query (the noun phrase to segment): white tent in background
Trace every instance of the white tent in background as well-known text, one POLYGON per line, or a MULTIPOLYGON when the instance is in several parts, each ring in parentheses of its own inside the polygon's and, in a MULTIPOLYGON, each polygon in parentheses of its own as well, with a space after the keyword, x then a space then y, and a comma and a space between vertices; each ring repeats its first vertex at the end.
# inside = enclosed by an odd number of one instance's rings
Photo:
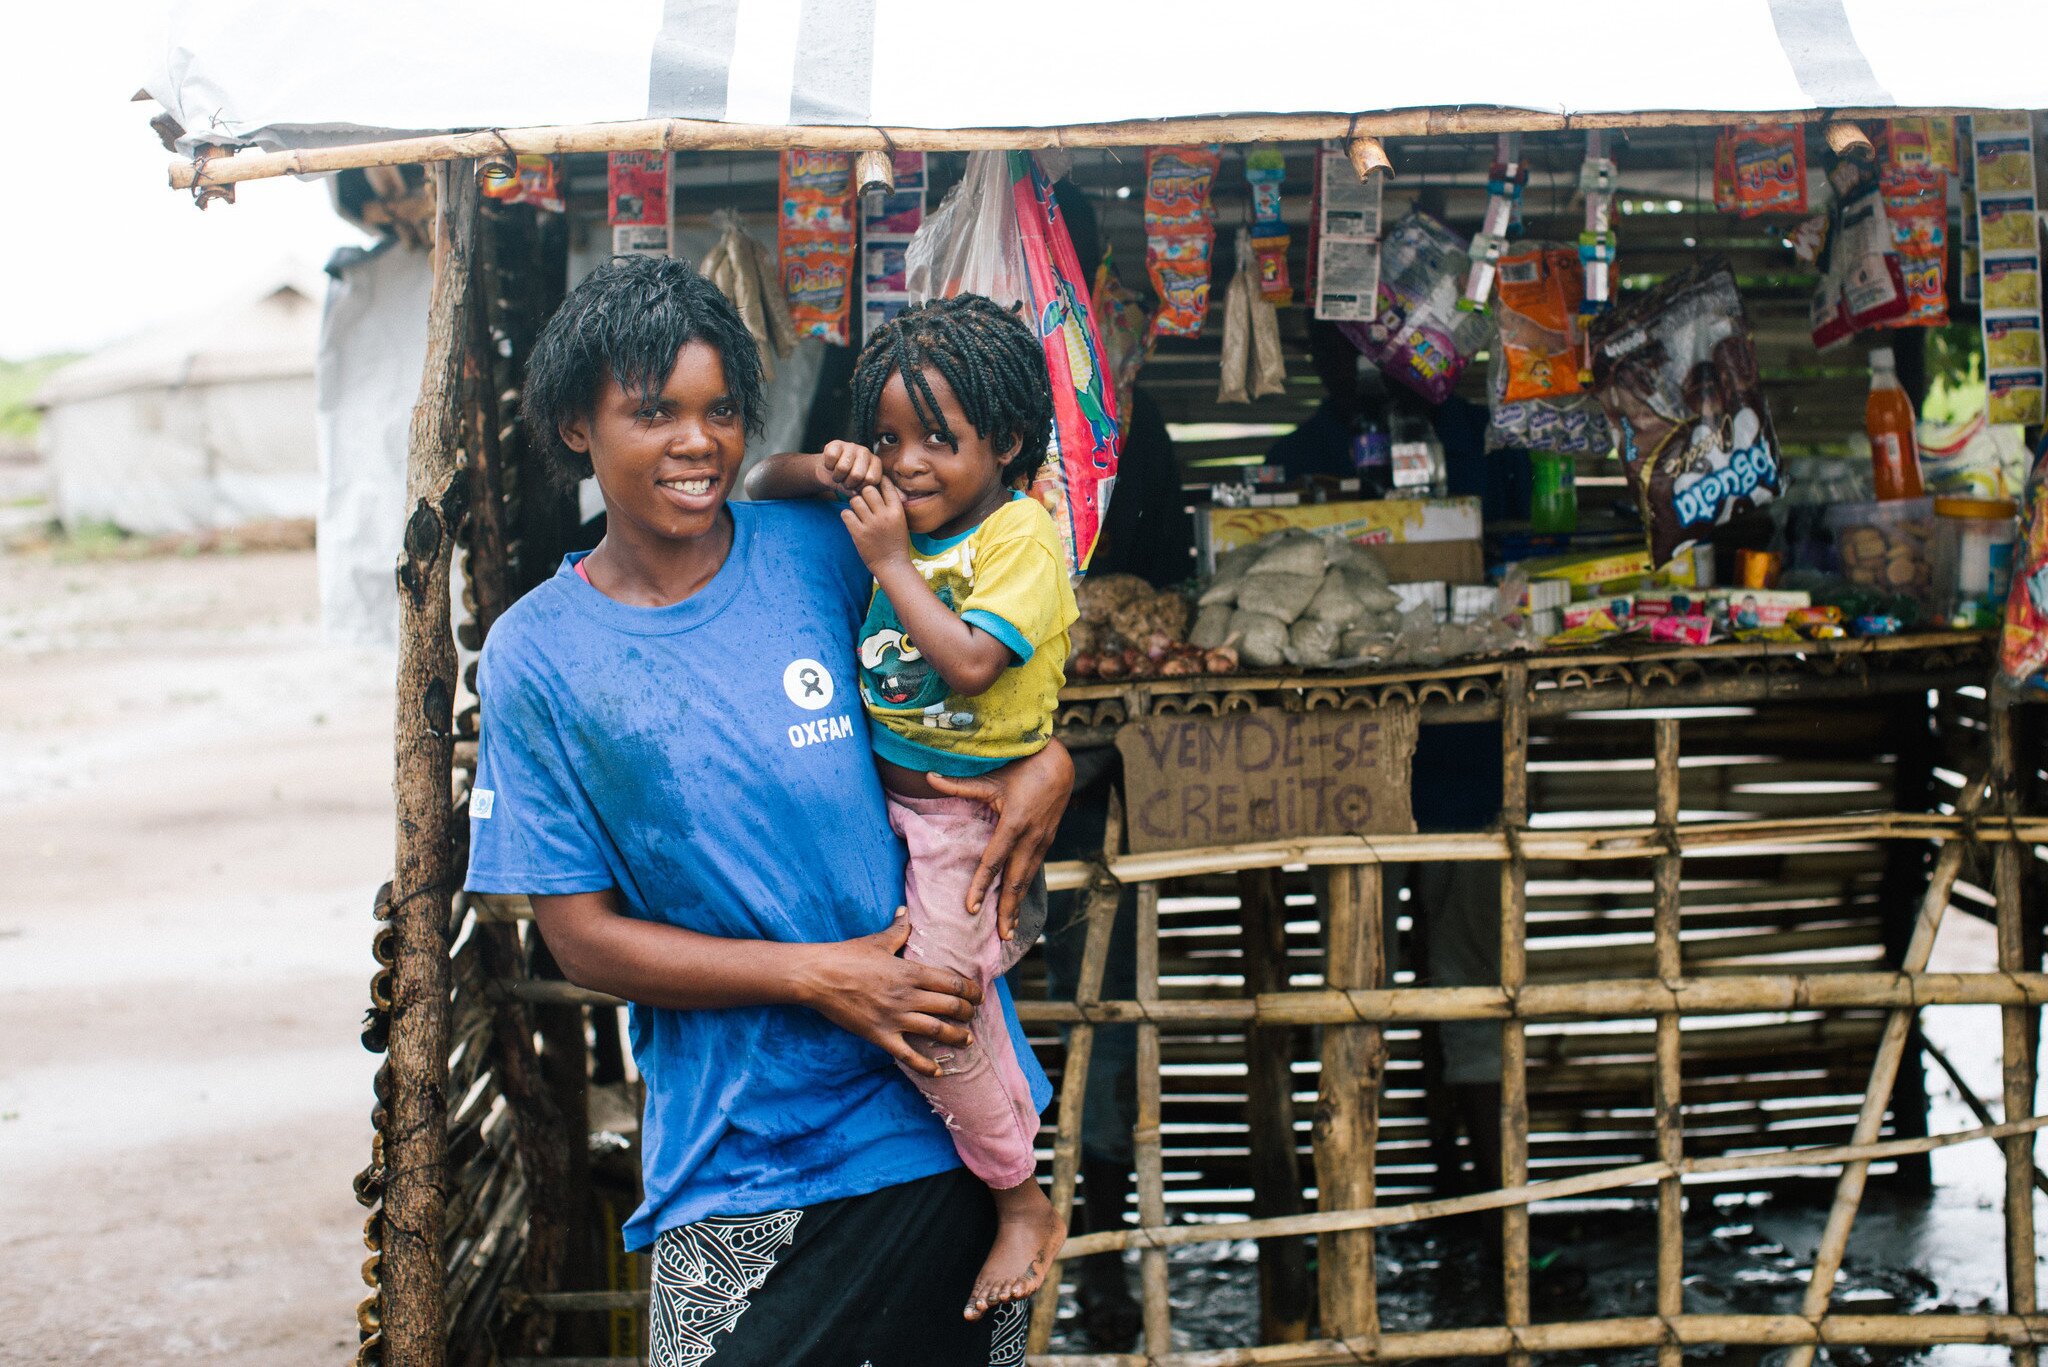
POLYGON ((109 347, 53 374, 36 396, 44 415, 40 443, 53 475, 59 519, 67 526, 103 521, 138 534, 163 534, 227 527, 264 519, 313 517, 320 492, 315 444, 313 371, 322 306, 319 282, 284 281, 250 298, 192 317, 183 317, 109 347))

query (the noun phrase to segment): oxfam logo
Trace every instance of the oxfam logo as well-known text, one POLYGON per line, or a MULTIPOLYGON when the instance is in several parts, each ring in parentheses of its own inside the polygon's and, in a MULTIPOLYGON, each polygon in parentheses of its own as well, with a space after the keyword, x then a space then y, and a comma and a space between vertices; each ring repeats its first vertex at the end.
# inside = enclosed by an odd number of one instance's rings
POLYGON ((815 711, 830 705, 834 695, 834 685, 831 676, 819 662, 813 659, 801 658, 789 663, 784 672, 782 682, 785 692, 791 701, 801 708, 815 711))

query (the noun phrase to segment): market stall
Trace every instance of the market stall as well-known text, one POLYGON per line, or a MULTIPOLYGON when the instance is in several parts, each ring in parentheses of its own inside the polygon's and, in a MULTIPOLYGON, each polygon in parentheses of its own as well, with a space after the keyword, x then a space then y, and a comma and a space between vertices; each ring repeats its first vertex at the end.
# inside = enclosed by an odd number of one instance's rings
MULTIPOLYGON (((2036 847, 2048 840, 2037 724, 2014 701, 2042 664, 2028 580, 2039 563, 2025 452, 2043 420, 2036 142, 2047 97, 2016 59, 1834 5, 1742 5, 1700 27, 1701 60, 1675 70, 1623 21, 1518 45, 1358 99, 1327 54, 1228 102, 1178 73, 1151 72, 1113 93, 989 80, 944 109, 899 64, 989 59, 972 22, 909 31, 917 6, 880 4, 864 29, 716 32, 711 6, 680 6, 647 58, 566 23, 488 41, 556 45, 560 84, 471 80, 360 88, 381 20, 344 23, 328 63, 355 132, 251 73, 261 36, 195 40, 156 94, 177 126, 173 183, 207 198, 271 174, 332 174, 351 213, 433 242, 427 371, 412 427, 400 582, 399 864, 379 903, 377 1149, 357 1188, 370 1212, 361 1362, 638 1361, 647 1269, 614 1245, 635 1191, 635 1091, 611 1000, 561 981, 520 900, 458 895, 477 712, 465 665, 505 608, 590 536, 573 492, 547 481, 516 413, 525 351, 576 273, 612 250, 686 254, 722 285, 778 362, 804 337, 842 348, 907 299, 959 286, 957 207, 998 183, 1047 255, 1051 293, 1030 296, 1061 385, 1060 458, 1035 490, 1059 515, 1078 574, 1130 486, 1108 482, 1135 407, 1156 409, 1194 536, 1184 573, 1087 575, 1059 733, 1073 749, 1114 749, 1122 769, 1098 853, 1048 867, 1054 890, 1080 893, 1084 946, 1073 1000, 1018 993, 1060 1089, 1041 1144, 1056 1205, 1075 1203, 1088 1061, 1102 1026, 1136 1025, 1135 1222, 1071 1239, 1071 1262, 1138 1249, 1142 1353, 1058 1354, 1058 1277, 1033 1307, 1033 1361, 1279 1363, 1654 1347, 1673 1366, 1688 1346, 1872 1344, 1999 1343, 2028 1363, 2048 1329, 2036 1303, 2032 1193, 2041 943, 2036 847), (1972 1315, 1856 1314, 1829 1299, 1868 1177, 1910 1181, 1934 1149, 1988 1138, 2006 1153, 2007 1304, 1972 1315), (1684 1200, 1724 1185, 1749 1191, 1789 1173, 1833 1194, 1798 1310, 1704 1314, 1685 1300, 1684 1200), (1656 1211, 1654 1303, 1631 1317, 1556 1319, 1532 1302, 1531 1207, 1625 1192, 1656 1211), (1374 1230, 1495 1210, 1501 1225, 1500 1317, 1481 1327, 1383 1326, 1374 1230), (2003 1119, 1928 1135, 1915 1009, 1949 1002, 2003 1007, 2003 1119), (1498 1022, 1499 1180, 1449 1196, 1429 1031, 1498 1022), (1169 1250, 1259 1240, 1260 1349, 1175 1340, 1169 1250), (1492 867, 1487 979, 1431 982, 1414 955, 1435 909, 1392 893, 1412 868, 1492 867), (1482 829, 1418 830, 1432 733, 1494 726, 1496 801, 1482 829), (1996 920, 1999 972, 1929 972, 1935 933, 1954 907, 1996 920), (1113 926, 1124 893, 1135 893, 1135 991, 1104 998, 1113 926), (1928 393, 1979 389, 1983 420, 1916 424, 1928 393), (1661 113, 1614 73, 1659 70, 1661 113), (1080 272, 1064 262, 1085 217, 1101 239, 1080 272), (615 108, 623 71, 649 104, 615 108)), ((1352 35, 1362 19, 1303 5, 1300 22, 1352 35)))

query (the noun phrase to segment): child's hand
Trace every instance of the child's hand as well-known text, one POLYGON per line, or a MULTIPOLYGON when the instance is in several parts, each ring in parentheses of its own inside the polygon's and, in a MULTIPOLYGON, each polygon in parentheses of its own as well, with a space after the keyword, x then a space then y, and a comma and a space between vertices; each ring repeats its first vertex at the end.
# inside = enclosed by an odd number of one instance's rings
POLYGON ((858 552, 870 572, 879 575, 884 565, 909 561, 911 547, 901 495, 892 483, 885 480, 877 486, 865 488, 852 495, 841 516, 851 533, 858 552))
POLYGON ((864 488, 877 487, 884 482, 883 467, 878 457, 867 447, 848 441, 832 441, 824 447, 814 467, 820 484, 850 498, 864 488))

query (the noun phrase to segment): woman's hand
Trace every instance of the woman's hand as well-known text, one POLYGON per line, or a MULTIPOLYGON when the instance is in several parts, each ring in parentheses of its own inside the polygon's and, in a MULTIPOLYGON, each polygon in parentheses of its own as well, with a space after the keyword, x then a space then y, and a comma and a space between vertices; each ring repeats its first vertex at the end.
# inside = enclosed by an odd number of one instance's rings
POLYGON ((851 940, 806 946, 798 1000, 842 1028, 877 1045, 904 1066, 927 1076, 940 1076, 940 1066, 913 1047, 909 1037, 928 1038, 957 1049, 972 1044, 971 1032, 959 1022, 970 1021, 983 993, 979 984, 954 972, 897 958, 911 931, 907 913, 899 907, 892 925, 879 933, 851 940))
POLYGON ((1036 754, 1012 763, 985 777, 955 778, 937 774, 927 775, 932 787, 945 794, 981 802, 996 812, 998 823, 975 869, 967 900, 970 915, 979 911, 991 886, 999 886, 998 933, 1005 940, 1013 939, 1020 905, 1040 871, 1073 788, 1073 764, 1067 750, 1055 738, 1036 754))
POLYGON ((827 489, 850 498, 867 488, 879 487, 884 481, 883 467, 879 459, 869 448, 854 442, 840 440, 826 444, 815 465, 816 479, 827 489))
POLYGON ((889 565, 909 564, 911 549, 902 497, 893 484, 885 480, 877 486, 864 488, 853 494, 841 514, 864 564, 880 579, 889 565))

